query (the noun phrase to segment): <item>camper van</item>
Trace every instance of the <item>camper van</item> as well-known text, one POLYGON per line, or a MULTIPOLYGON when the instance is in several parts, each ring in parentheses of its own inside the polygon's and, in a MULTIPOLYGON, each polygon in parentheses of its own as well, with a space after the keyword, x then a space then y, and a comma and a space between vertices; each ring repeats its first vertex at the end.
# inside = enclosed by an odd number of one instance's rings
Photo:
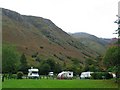
POLYGON ((72 79, 73 77, 73 72, 69 71, 63 71, 57 75, 57 78, 60 79, 72 79))
POLYGON ((39 76, 38 72, 39 70, 32 67, 30 68, 32 69, 28 69, 28 78, 37 78, 38 80, 39 76))

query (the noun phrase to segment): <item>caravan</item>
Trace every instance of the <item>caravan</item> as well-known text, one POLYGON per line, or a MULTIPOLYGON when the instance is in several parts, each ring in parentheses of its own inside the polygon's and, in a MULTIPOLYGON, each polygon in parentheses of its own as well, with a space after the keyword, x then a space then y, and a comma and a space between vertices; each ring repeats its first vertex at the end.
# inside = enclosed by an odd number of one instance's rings
POLYGON ((90 78, 92 73, 94 73, 89 71, 87 72, 82 72, 80 76, 81 79, 90 78))
POLYGON ((73 77, 73 72, 69 71, 63 71, 57 75, 57 78, 60 79, 72 79, 73 77))
POLYGON ((38 70, 39 72, 39 70, 34 68, 33 70, 33 67, 30 68, 32 69, 28 69, 28 78, 39 78, 38 70))

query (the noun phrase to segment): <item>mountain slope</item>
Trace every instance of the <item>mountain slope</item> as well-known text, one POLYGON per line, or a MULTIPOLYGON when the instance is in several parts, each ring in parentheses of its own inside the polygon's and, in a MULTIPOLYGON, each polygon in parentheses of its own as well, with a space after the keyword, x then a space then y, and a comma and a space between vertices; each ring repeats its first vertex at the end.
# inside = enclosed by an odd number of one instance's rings
POLYGON ((109 45, 111 41, 111 39, 107 39, 99 38, 93 35, 87 33, 79 32, 80 33, 75 33, 70 35, 72 36, 80 41, 80 42, 94 51, 95 51, 100 54, 104 54, 106 50, 108 44, 109 45))
POLYGON ((83 64, 86 58, 94 58, 99 55, 99 54, 94 51, 91 49, 85 46, 77 40, 70 35, 65 32, 54 24, 51 20, 45 19, 41 17, 29 16, 22 15, 16 12, 10 10, 4 9, 2 9, 2 19, 3 25, 2 23, 3 33, 3 43, 8 43, 16 45, 17 48, 20 53, 25 53, 27 56, 28 63, 35 66, 39 64, 39 62, 35 61, 35 59, 31 57, 36 54, 38 55, 36 56, 42 59, 52 58, 55 59, 57 63, 58 62, 62 64, 65 62, 69 65, 72 64, 72 59, 76 58, 77 59, 78 59, 81 64, 83 64))

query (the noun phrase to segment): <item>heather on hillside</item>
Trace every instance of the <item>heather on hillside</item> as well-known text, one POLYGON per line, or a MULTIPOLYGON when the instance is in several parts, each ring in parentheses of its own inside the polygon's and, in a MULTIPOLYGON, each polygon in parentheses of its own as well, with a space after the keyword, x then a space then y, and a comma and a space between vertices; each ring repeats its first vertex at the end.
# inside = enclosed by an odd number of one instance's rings
MULTIPOLYGON (((5 9, 2 9, 2 13, 3 19, 2 18, 3 25, 2 23, 3 31, 3 43, 15 44, 17 51, 21 54, 20 57, 23 53, 25 55, 27 64, 21 67, 21 71, 22 69, 22 67, 26 66, 26 72, 27 68, 32 66, 38 68, 43 66, 39 65, 46 60, 51 59, 53 59, 56 64, 58 64, 57 66, 61 67, 60 70, 74 70, 75 75, 76 74, 80 74, 81 71, 90 70, 95 71, 96 68, 98 70, 96 71, 103 70, 104 67, 102 66, 101 68, 101 63, 102 59, 103 51, 105 51, 107 46, 109 43, 103 40, 104 44, 98 43, 99 42, 100 42, 98 38, 94 41, 88 42, 88 40, 87 39, 81 40, 82 39, 79 40, 70 35, 54 24, 51 20, 40 17, 30 16, 22 15, 16 12, 5 9), (86 68, 86 61, 88 60, 92 60, 94 63, 90 64, 86 68), (95 61, 96 62, 100 63, 100 66, 96 64, 95 65, 95 61), (82 41, 86 41, 87 42, 86 44, 82 41), (98 48, 101 51, 99 52, 98 53, 98 48), (95 48, 92 47, 95 46, 95 48)), ((44 65, 48 67, 50 66, 46 65, 44 65)))

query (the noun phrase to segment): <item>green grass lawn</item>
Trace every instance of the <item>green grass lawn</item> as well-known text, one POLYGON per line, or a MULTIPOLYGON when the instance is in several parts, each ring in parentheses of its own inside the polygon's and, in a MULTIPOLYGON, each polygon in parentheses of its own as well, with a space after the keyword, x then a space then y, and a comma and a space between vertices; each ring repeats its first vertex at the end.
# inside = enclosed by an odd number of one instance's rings
POLYGON ((45 79, 38 79, 40 80, 32 79, 27 79, 17 80, 11 79, 13 80, 5 80, 2 84, 2 88, 117 88, 117 84, 114 84, 116 83, 112 80, 54 80, 50 79, 52 80, 48 79, 49 80, 45 79))

